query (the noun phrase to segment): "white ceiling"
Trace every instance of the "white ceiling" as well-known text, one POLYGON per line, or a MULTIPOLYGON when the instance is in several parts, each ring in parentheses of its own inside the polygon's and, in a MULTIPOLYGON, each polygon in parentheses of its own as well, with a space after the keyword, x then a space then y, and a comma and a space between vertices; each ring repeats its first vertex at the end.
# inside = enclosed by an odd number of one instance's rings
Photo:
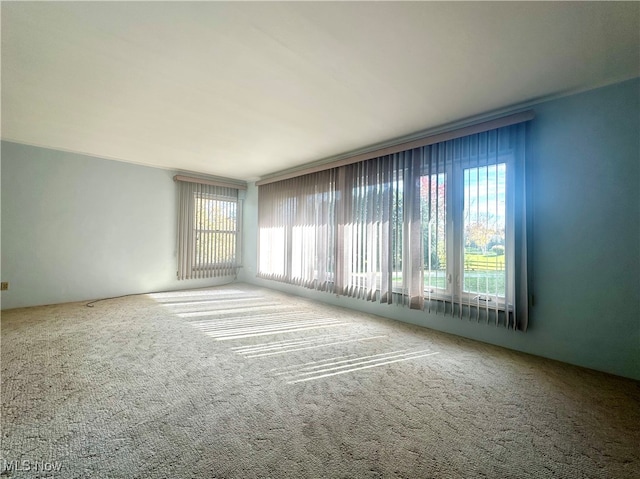
POLYGON ((600 3, 517 2, 511 3, 220 3, 2 2, 2 139, 167 168, 174 168, 241 179, 249 179, 527 101, 590 88, 640 76, 640 2, 600 3))

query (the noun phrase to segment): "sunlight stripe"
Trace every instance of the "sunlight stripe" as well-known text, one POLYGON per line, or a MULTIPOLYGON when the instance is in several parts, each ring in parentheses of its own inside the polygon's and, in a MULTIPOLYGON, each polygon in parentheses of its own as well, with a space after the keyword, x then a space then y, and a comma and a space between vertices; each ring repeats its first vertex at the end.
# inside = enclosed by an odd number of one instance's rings
MULTIPOLYGON (((275 311, 270 314, 284 314, 283 309, 275 304, 268 306, 252 307, 248 308, 244 307, 232 308, 221 308, 198 311, 174 311, 175 314, 181 317, 189 317, 207 315, 222 315, 229 314, 234 315, 237 317, 242 317, 242 315, 249 312, 254 313, 259 313, 265 311, 275 311)), ((284 311, 291 313, 296 311, 288 311, 284 311)), ((303 314, 302 310, 299 314, 303 314)))
POLYGON ((272 318, 266 318, 254 320, 252 319, 247 320, 245 319, 236 319, 232 321, 226 321, 222 322, 214 319, 205 321, 203 320, 190 322, 191 325, 195 327, 216 327, 220 329, 231 329, 244 326, 250 326, 254 325, 257 326, 264 325, 287 322, 297 322, 301 323, 311 321, 315 321, 334 320, 334 318, 320 317, 314 317, 301 319, 293 317, 274 317, 272 318))
POLYGON ((219 330, 215 328, 197 328, 200 330, 209 333, 214 333, 220 336, 231 336, 248 332, 257 332, 271 330, 287 329, 293 327, 298 327, 332 324, 343 324, 332 320, 329 321, 317 321, 295 322, 282 322, 267 326, 268 325, 258 326, 219 330))
MULTIPOLYGON (((301 340, 300 338, 291 339, 271 342, 265 343, 261 343, 254 345, 248 345, 232 347, 231 349, 236 351, 242 349, 252 349, 258 347, 274 345, 292 342, 301 340)), ((335 334, 327 334, 323 335, 319 335, 312 338, 304 339, 307 340, 312 340, 315 338, 339 337, 341 335, 335 334)))
POLYGON ((322 317, 305 319, 301 319, 293 317, 286 317, 284 318, 270 318, 267 320, 237 320, 230 322, 221 323, 215 320, 192 322, 189 323, 194 327, 198 328, 203 327, 215 327, 221 329, 231 329, 243 327, 247 327, 283 323, 302 323, 312 321, 339 321, 332 318, 322 317))
POLYGON ((382 363, 375 364, 363 366, 356 368, 351 369, 344 371, 340 371, 313 377, 300 379, 288 382, 287 384, 292 384, 314 380, 320 379, 337 375, 345 374, 350 372, 372 368, 393 363, 411 360, 434 355, 439 354, 439 352, 432 352, 434 353, 425 354, 421 356, 413 356, 415 357, 397 359, 390 361, 382 363))
POLYGON ((349 370, 353 369, 353 366, 358 366, 362 364, 375 363, 392 359, 403 357, 409 358, 415 355, 419 355, 428 351, 424 350, 422 351, 411 352, 400 354, 395 354, 396 352, 387 353, 385 356, 372 359, 364 361, 360 361, 357 359, 350 361, 350 364, 346 364, 339 366, 323 369, 298 373, 293 375, 295 377, 300 376, 304 376, 331 371, 343 369, 347 369, 349 370))
POLYGON ((356 354, 351 354, 349 355, 339 356, 311 362, 305 363, 298 365, 290 365, 271 369, 270 372, 281 371, 274 374, 277 375, 289 374, 292 369, 294 370, 299 368, 299 367, 311 365, 315 364, 326 363, 340 359, 344 358, 348 358, 356 356, 356 354))
POLYGON ((298 311, 304 312, 304 310, 289 308, 283 308, 276 305, 271 305, 267 306, 242 307, 232 308, 227 307, 221 308, 215 308, 197 311, 174 311, 175 314, 180 315, 187 315, 195 313, 207 313, 213 315, 231 315, 237 317, 241 317, 247 314, 274 314, 298 311))
MULTIPOLYGON (((287 344, 267 346, 263 346, 258 348, 249 349, 242 351, 236 351, 237 353, 245 355, 250 354, 267 351, 271 351, 277 349, 282 349, 294 346, 298 346, 304 344, 316 343, 319 341, 316 339, 297 339, 299 340, 292 341, 287 344)), ((340 337, 340 335, 336 335, 333 337, 340 337)))
MULTIPOLYGON (((173 309, 176 314, 210 313, 217 313, 234 312, 242 310, 245 307, 238 305, 237 309, 228 305, 223 306, 225 307, 217 307, 209 301, 204 302, 192 303, 186 305, 182 305, 178 307, 168 306, 168 308, 173 309), (189 309, 194 309, 197 307, 201 307, 204 306, 208 306, 210 309, 194 311, 189 311, 189 309), (185 311, 175 311, 179 309, 183 309, 185 311), (194 308, 189 308, 190 305, 194 308)), ((270 303, 272 304, 265 305, 263 309, 272 309, 277 308, 278 304, 276 303, 270 303)))
MULTIPOLYGON (((406 349, 394 351, 359 357, 354 358, 340 361, 336 361, 332 363, 308 367, 302 367, 305 365, 300 365, 299 367, 291 369, 297 369, 300 371, 306 370, 311 372, 303 373, 299 373, 294 375, 297 376, 308 374, 311 374, 325 371, 311 371, 311 370, 327 366, 330 366, 343 363, 352 363, 339 367, 347 367, 359 364, 363 364, 365 362, 358 362, 364 359, 373 358, 378 358, 375 360, 381 360, 390 359, 390 355, 407 351, 406 349)), ((399 356, 392 356, 394 357, 400 357, 399 356)), ((286 373, 280 373, 281 375, 286 373)), ((404 353, 407 354, 412 354, 410 353, 404 353)))
POLYGON ((299 351, 324 347, 333 345, 342 344, 353 342, 360 341, 367 339, 382 338, 387 336, 383 335, 381 336, 376 336, 368 338, 362 339, 355 339, 351 340, 334 342, 317 345, 301 348, 292 349, 284 351, 271 352, 267 353, 251 355, 245 357, 252 358, 261 357, 287 353, 299 351))
MULTIPOLYGON (((205 299, 199 298, 189 301, 184 301, 160 302, 163 306, 170 308, 185 306, 183 307, 202 305, 217 305, 221 303, 238 302, 255 302, 255 298, 213 298, 205 299)), ((271 302, 267 303, 261 303, 264 304, 271 305, 280 304, 277 302, 271 302)))
MULTIPOLYGON (((252 314, 250 318, 269 318, 302 315, 306 313, 302 310, 294 310, 288 311, 279 311, 260 314, 252 314)), ((181 318, 204 316, 208 315, 213 316, 228 314, 228 312, 223 310, 214 310, 210 311, 194 312, 174 313, 181 318)), ((246 315, 235 315, 217 319, 220 323, 236 321, 246 319, 246 315)), ((190 321, 194 323, 199 321, 190 321)))
MULTIPOLYGON (((225 337, 216 337, 215 339, 219 341, 224 341, 228 340, 241 339, 269 335, 310 330, 330 327, 341 326, 341 324, 328 324, 330 325, 308 327, 304 328, 299 328, 287 330, 279 331, 262 332, 253 334, 248 334, 235 336, 225 337)), ((213 334, 209 333, 204 333, 210 336, 214 336, 213 334)))
POLYGON ((192 326, 198 329, 205 330, 231 331, 241 329, 267 327, 285 324, 307 324, 311 322, 315 322, 332 321, 325 318, 319 318, 306 321, 300 320, 274 320, 263 322, 264 321, 252 322, 243 322, 239 321, 234 324, 219 325, 214 321, 213 321, 192 326))

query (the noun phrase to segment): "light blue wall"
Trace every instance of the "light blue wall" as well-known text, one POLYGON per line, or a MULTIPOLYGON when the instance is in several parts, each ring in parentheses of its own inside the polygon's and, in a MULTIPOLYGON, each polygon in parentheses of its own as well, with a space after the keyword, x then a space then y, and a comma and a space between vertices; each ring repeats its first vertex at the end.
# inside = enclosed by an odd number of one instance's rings
POLYGON ((245 268, 241 280, 400 320, 510 348, 640 380, 640 78, 615 85, 534 105, 536 117, 531 126, 532 139, 533 211, 532 245, 535 304, 531 312, 530 329, 525 333, 509 331, 467 321, 350 299, 256 278, 257 224, 257 190, 254 186, 249 189, 245 203, 245 268))
POLYGON ((230 282, 233 278, 181 281, 176 280, 176 186, 169 171, 2 141, 1 150, 2 213, 1 217, 2 281, 10 281, 10 289, 2 293, 2 309, 100 298, 135 293, 205 286, 230 282))

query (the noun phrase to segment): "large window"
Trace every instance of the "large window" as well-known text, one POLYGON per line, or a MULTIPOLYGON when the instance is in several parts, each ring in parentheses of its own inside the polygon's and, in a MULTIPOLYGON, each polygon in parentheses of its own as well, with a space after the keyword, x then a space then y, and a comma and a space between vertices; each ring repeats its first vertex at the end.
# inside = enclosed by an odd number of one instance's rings
POLYGON ((241 211, 238 198, 238 189, 191 182, 179 181, 178 240, 178 279, 204 278, 218 276, 235 276, 240 260, 240 237, 241 211))
POLYGON ((282 181, 260 186, 259 209, 260 247, 259 276, 328 291, 341 295, 388 303, 400 303, 416 308, 490 321, 510 327, 527 328, 527 273, 524 162, 524 123, 486 131, 282 181))

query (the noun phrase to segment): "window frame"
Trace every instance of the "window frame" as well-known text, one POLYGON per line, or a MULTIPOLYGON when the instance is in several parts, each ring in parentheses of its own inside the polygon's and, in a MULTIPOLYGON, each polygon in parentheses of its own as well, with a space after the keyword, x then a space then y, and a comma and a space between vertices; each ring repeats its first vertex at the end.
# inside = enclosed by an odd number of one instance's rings
MULTIPOLYGON (((432 286, 432 290, 428 290, 428 285, 424 284, 424 273, 429 270, 423 266, 423 291, 425 298, 438 299, 446 299, 451 298, 452 294, 450 275, 451 261, 450 255, 452 250, 451 239, 453 234, 451 218, 452 201, 450 184, 452 176, 450 165, 440 165, 437 171, 420 171, 420 179, 443 175, 444 179, 445 193, 445 261, 446 265, 445 278, 445 287, 432 286)), ((424 244, 425 239, 422 235, 423 251, 425 251, 424 244)), ((429 245, 429 254, 431 254, 431 250, 429 245)), ((439 185, 439 179, 435 183, 439 185)), ((423 263, 425 262, 423 257, 423 263)))
MULTIPOLYGON (((512 153, 498 154, 494 161, 484 161, 477 164, 466 165, 457 160, 447 161, 440 165, 437 171, 421 171, 420 178, 443 174, 445 178, 445 193, 446 203, 445 207, 446 225, 445 231, 446 257, 445 289, 434 285, 429 291, 428 284, 424 286, 423 292, 425 299, 439 301, 450 301, 467 306, 475 306, 488 307, 502 311, 513 311, 513 304, 507 304, 506 298, 512 297, 512 292, 515 287, 514 278, 510 278, 505 265, 505 293, 500 296, 488 294, 489 300, 481 299, 482 293, 468 291, 464 290, 465 273, 464 260, 465 248, 464 225, 464 174, 465 170, 504 164, 506 169, 505 239, 505 261, 511 256, 515 247, 513 238, 508 237, 507 230, 514 228, 515 172, 514 157, 512 153)), ((395 292, 402 293, 400 289, 393 288, 395 292)), ((423 267, 423 274, 427 273, 427 268, 423 267)), ((423 234, 422 242, 426 241, 423 234)))
POLYGON ((242 263, 241 250, 241 238, 242 208, 241 199, 235 197, 199 191, 195 191, 191 194, 190 209, 193 220, 192 226, 189 230, 189 234, 192 254, 190 260, 192 271, 202 271, 220 269, 225 269, 231 266, 240 267, 242 263), (198 229, 196 220, 197 212, 197 204, 199 199, 209 201, 226 202, 235 205, 235 229, 198 229), (234 240, 229 244, 233 244, 233 252, 231 261, 214 261, 198 262, 198 235, 204 233, 208 233, 213 235, 222 233, 233 234, 234 240))

